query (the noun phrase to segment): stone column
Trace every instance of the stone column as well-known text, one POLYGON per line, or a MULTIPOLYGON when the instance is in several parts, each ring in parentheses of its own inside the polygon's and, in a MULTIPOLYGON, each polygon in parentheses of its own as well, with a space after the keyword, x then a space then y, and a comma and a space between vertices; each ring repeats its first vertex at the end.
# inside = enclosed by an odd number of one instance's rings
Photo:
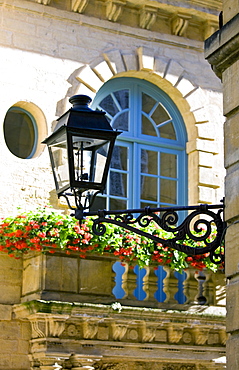
POLYGON ((225 191, 225 219, 228 225, 226 236, 226 266, 225 270, 228 281, 227 290, 227 330, 230 335, 227 344, 227 370, 234 370, 239 368, 239 338, 238 334, 239 326, 239 224, 239 12, 238 0, 223 0, 223 16, 224 24, 221 29, 209 38, 205 43, 205 52, 206 58, 212 66, 214 71, 222 81, 223 85, 224 114, 226 118, 224 129, 225 141, 225 166, 226 170, 225 191))

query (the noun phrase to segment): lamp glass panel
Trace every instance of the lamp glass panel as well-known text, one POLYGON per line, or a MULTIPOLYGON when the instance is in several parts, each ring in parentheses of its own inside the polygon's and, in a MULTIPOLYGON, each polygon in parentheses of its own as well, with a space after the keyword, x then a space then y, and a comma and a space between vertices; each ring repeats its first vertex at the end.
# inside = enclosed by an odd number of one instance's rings
POLYGON ((74 177, 75 181, 101 183, 102 181, 107 159, 108 155, 109 148, 109 144, 106 140, 102 139, 86 138, 74 136, 72 137, 73 143, 73 149, 74 171, 74 177))
POLYGON ((93 175, 94 173, 93 181, 99 183, 101 183, 102 182, 105 169, 108 156, 109 152, 109 148, 110 146, 108 141, 107 143, 106 143, 96 150, 95 161, 93 175))
POLYGON ((57 190, 58 190, 68 185, 69 185, 69 170, 68 161, 67 148, 67 144, 66 139, 60 138, 63 140, 58 139, 55 143, 49 146, 49 149, 51 153, 52 161, 52 167, 54 175, 57 190))

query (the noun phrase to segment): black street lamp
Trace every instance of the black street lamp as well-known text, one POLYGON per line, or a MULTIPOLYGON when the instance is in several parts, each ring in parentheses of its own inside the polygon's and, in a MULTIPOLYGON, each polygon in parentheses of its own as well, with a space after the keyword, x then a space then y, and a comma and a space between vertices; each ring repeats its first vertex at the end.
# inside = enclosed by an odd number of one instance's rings
POLYGON ((221 245, 227 226, 221 217, 224 208, 223 204, 215 205, 177 206, 173 207, 133 209, 113 211, 100 210, 96 212, 90 212, 89 210, 97 194, 104 191, 115 141, 120 132, 114 131, 105 116, 105 112, 92 110, 88 106, 92 99, 84 95, 77 95, 68 99, 74 106, 60 117, 53 133, 42 142, 48 146, 57 194, 66 198, 69 208, 75 211, 74 217, 80 221, 87 216, 97 216, 93 222, 93 232, 97 235, 103 235, 106 230, 104 223, 114 224, 157 242, 190 255, 197 255, 209 253, 213 263, 220 264, 224 257, 223 253, 218 253, 218 249, 221 245), (166 240, 139 228, 148 226, 152 222, 159 228, 171 233, 171 237, 166 240), (191 247, 182 242, 188 239, 205 244, 203 247, 191 247), (179 211, 191 211, 179 226, 179 211), (74 208, 71 204, 70 197, 74 197, 74 208), (214 208, 218 210, 217 213, 213 212, 214 208))
POLYGON ((65 197, 70 208, 73 209, 69 200, 73 195, 76 208, 81 211, 89 208, 93 202, 96 195, 100 192, 104 191, 115 141, 120 132, 114 131, 105 116, 105 112, 99 111, 94 111, 88 107, 91 100, 88 96, 82 95, 75 95, 68 100, 74 105, 64 114, 60 117, 53 133, 42 142, 48 145, 53 174, 58 197, 63 196, 65 197))

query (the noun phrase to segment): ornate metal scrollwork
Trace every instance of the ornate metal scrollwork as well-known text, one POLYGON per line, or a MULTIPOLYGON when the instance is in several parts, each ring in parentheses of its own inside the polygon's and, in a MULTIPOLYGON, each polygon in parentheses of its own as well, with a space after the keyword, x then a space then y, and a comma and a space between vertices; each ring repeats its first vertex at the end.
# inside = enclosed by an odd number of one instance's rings
MULTIPOLYGON (((185 253, 188 255, 200 255, 208 252, 211 260, 214 264, 220 264, 224 258, 224 254, 219 249, 221 246, 226 228, 225 222, 223 221, 221 216, 224 208, 224 204, 216 205, 210 205, 202 204, 204 205, 167 208, 169 207, 159 208, 153 208, 147 207, 143 209, 137 209, 114 211, 109 211, 101 210, 97 212, 83 212, 83 216, 99 216, 93 220, 93 232, 97 235, 103 235, 106 231, 105 223, 113 224, 123 228, 169 247, 185 253), (160 230, 166 231, 171 235, 165 240, 157 235, 160 230), (181 222, 178 214, 181 211, 191 211, 181 222), (142 230, 150 225, 154 226, 155 232, 152 233, 142 230), (187 239, 196 243, 195 247, 187 245, 187 239), (218 212, 212 212, 215 208, 218 212)), ((75 218, 82 219, 82 215, 76 214, 75 218)))

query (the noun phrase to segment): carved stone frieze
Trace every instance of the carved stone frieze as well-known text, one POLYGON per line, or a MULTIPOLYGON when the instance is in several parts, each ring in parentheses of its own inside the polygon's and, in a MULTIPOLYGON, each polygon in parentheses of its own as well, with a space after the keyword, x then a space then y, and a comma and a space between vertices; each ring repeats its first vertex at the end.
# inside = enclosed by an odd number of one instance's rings
POLYGON ((96 335, 98 330, 98 324, 97 320, 93 320, 95 319, 91 320, 87 320, 83 322, 83 338, 89 339, 93 339, 96 335))
POLYGON ((113 340, 122 340, 125 335, 127 331, 128 326, 127 322, 123 323, 120 323, 112 322, 111 326, 112 330, 112 336, 113 340))
POLYGON ((183 329, 182 327, 178 327, 170 325, 169 324, 168 330, 168 334, 169 342, 172 343, 178 343, 181 339, 183 335, 183 329))
POLYGON ((209 334, 209 328, 206 328, 204 329, 196 327, 197 328, 194 328, 195 343, 198 345, 203 345, 207 342, 209 334))
MULTIPOLYGON (((198 1, 190 1, 190 7, 184 7, 183 13, 180 12, 177 4, 172 2, 163 2, 154 0, 150 1, 142 1, 132 0, 128 1, 124 0, 95 0, 90 2, 89 0, 69 0, 70 4, 70 11, 101 19, 104 18, 112 22, 117 22, 124 25, 132 26, 132 20, 135 26, 143 29, 157 31, 175 35, 181 37, 186 37, 196 39, 201 41, 207 38, 218 29, 218 17, 214 9, 216 1, 214 0, 212 5, 205 0, 200 1, 201 5, 205 1, 205 11, 198 10, 198 1), (192 28, 195 32, 186 33, 188 27, 192 28), (210 7, 213 7, 213 12, 210 12, 210 7)), ((57 7, 57 1, 47 0, 31 0, 39 4, 57 7)), ((68 2, 60 2, 65 11, 69 10, 68 2)), ((218 11, 221 11, 220 2, 218 2, 218 11)))
POLYGON ((60 315, 38 314, 34 314, 36 315, 32 315, 28 318, 31 324, 32 332, 32 338, 58 337, 61 335, 65 328, 65 323, 67 319, 70 316, 66 315, 60 315))
POLYGON ((142 341, 145 342, 151 342, 155 339, 156 333, 156 331, 157 327, 155 326, 156 327, 151 326, 143 325, 142 330, 142 341))

